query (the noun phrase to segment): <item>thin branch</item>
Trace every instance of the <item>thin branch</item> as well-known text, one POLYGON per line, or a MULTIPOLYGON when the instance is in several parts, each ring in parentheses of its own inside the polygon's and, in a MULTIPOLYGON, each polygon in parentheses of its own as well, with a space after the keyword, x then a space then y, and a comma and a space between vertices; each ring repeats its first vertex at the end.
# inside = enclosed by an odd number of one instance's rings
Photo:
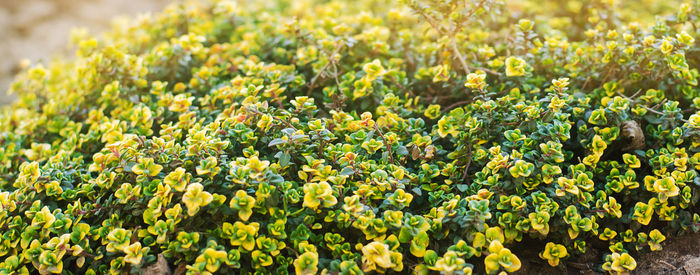
POLYGON ((471 102, 470 100, 466 100, 464 101, 460 101, 453 104, 447 107, 442 111, 443 113, 443 114, 454 108, 471 102))
POLYGON ((640 92, 641 94, 642 89, 638 89, 632 96, 629 97, 632 99, 636 98, 636 97, 640 92))
POLYGON ((464 69, 466 74, 469 74, 470 72, 469 66, 467 65, 465 60, 458 48, 456 43, 454 37, 451 37, 452 47, 455 54, 461 63, 464 69))
POLYGON ((332 64, 336 62, 334 59, 335 55, 342 49, 343 45, 339 44, 340 45, 337 45, 334 51, 330 54, 328 62, 324 65, 321 69, 312 79, 311 83, 309 84, 309 88, 307 92, 307 96, 311 96, 311 94, 315 86, 318 79, 328 68, 332 64))
POLYGON ((335 80, 338 90, 339 93, 342 93, 342 88, 338 78, 339 74, 339 71, 336 63, 334 62, 333 64, 334 74, 333 76, 335 80))
POLYGON ((671 264, 663 260, 660 260, 659 262, 670 268, 675 271, 679 270, 678 269, 678 268, 671 264))
MULTIPOLYGON (((281 122, 286 125, 286 126, 295 130, 296 132, 297 130, 291 123, 286 120, 277 118, 276 116, 271 116, 273 119, 281 122)), ((263 113, 258 110, 251 108, 247 108, 247 110, 259 115, 264 115, 264 113, 263 113)))
POLYGON ((653 109, 655 109, 666 102, 667 102, 668 98, 664 98, 661 102, 651 107, 653 109))
POLYGON ((587 85, 591 79, 590 76, 586 78, 586 82, 585 80, 581 88, 582 91, 585 91, 587 85))
POLYGON ((456 42, 452 33, 435 19, 429 15, 425 13, 422 9, 416 9, 420 15, 424 17, 424 18, 440 35, 444 35, 447 33, 450 37, 452 49, 458 58, 462 65, 466 73, 469 74, 470 72, 469 66, 466 63, 466 61, 461 53, 457 47, 456 42))
POLYGON ((391 163, 394 164, 395 164, 391 148, 391 144, 388 143, 385 137, 382 132, 375 123, 374 126, 374 128, 379 134, 382 139, 384 144, 387 149, 388 153, 388 157, 391 163))
POLYGON ((447 31, 444 26, 438 23, 437 20, 433 19, 430 15, 426 14, 422 9, 413 9, 416 11, 422 16, 423 16, 426 21, 437 31, 442 35, 443 33, 447 31))
MULTIPOLYGON (((648 111, 658 115, 665 116, 666 114, 664 113, 648 107, 642 104, 636 104, 642 107, 648 111)), ((618 91, 617 94, 624 98, 628 99, 629 100, 634 102, 632 103, 637 103, 631 98, 626 96, 618 91)), ((688 121, 682 118, 680 120, 683 122, 687 123, 688 121)))
MULTIPOLYGON (((470 73, 470 69, 461 53, 457 47, 454 35, 451 35, 452 45, 454 51, 458 58, 462 64, 466 73, 468 74, 470 73)), ((486 0, 481 0, 474 9, 473 8, 467 16, 466 15, 467 18, 471 17, 480 9, 481 9, 486 0)))
POLYGON ((476 7, 472 10, 470 12, 467 16, 468 17, 470 17, 474 15, 478 10, 482 8, 483 4, 487 1, 485 0, 481 0, 483 1, 480 1, 476 7))
MULTIPOLYGON (((467 64, 466 60, 461 52, 458 47, 456 42, 454 32, 449 31, 447 28, 422 10, 422 9, 417 8, 413 9, 426 20, 431 26, 434 29, 441 35, 447 35, 450 37, 452 50, 457 57, 466 73, 469 74, 473 70, 481 70, 490 74, 500 76, 501 73, 485 68, 479 67, 472 67, 467 64)), ((470 17, 474 15, 479 9, 481 9, 486 0, 481 0, 477 5, 466 17, 470 17)))
POLYGON ((477 70, 481 70, 487 73, 498 76, 503 75, 500 73, 486 68, 480 67, 470 67, 473 69, 477 70))
POLYGON ((470 141, 468 149, 468 153, 467 157, 468 159, 466 164, 464 170, 462 178, 462 182, 463 182, 468 179, 468 171, 470 167, 472 160, 472 145, 470 141))

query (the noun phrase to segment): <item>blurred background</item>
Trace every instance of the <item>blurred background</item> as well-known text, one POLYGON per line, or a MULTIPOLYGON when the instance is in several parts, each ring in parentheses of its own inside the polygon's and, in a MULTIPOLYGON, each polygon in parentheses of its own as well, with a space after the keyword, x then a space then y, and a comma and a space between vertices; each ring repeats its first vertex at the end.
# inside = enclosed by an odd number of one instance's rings
POLYGON ((50 57, 56 54, 71 54, 68 48, 70 30, 74 28, 85 27, 92 35, 106 29, 110 26, 111 19, 118 16, 136 16, 140 14, 159 11, 168 4, 171 0, 0 0, 0 105, 5 105, 12 101, 15 97, 6 95, 13 76, 20 69, 20 62, 25 58, 33 64, 42 61, 48 61, 50 57))

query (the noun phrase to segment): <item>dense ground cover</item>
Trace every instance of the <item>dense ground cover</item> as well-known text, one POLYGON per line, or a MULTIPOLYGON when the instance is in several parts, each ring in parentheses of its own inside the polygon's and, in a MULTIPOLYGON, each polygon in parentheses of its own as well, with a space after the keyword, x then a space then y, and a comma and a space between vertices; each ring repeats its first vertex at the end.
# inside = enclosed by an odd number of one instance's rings
POLYGON ((554 266, 564 265, 594 246, 608 250, 596 261, 597 269, 614 273, 630 272, 638 265, 633 255, 662 249, 666 237, 700 229, 700 176, 700 93, 698 89, 697 2, 668 7, 651 0, 643 6, 603 1, 393 1, 275 1, 245 4, 226 1, 174 5, 159 14, 118 27, 100 39, 76 35, 77 58, 30 68, 16 79, 11 88, 21 99, 0 114, 0 225, 2 231, 0 272, 7 273, 140 273, 158 261, 188 274, 231 273, 358 274, 364 272, 442 272, 448 274, 514 272, 523 264, 515 250, 538 249, 540 260, 554 266))

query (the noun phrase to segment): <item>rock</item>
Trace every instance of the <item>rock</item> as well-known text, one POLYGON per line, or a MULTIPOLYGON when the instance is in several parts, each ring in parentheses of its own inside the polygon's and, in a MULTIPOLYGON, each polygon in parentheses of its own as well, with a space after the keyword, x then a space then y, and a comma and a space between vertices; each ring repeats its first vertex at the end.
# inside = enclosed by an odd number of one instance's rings
POLYGON ((630 151, 642 149, 645 147, 645 137, 639 123, 633 120, 629 120, 622 123, 621 132, 621 137, 628 142, 622 149, 622 151, 630 151))
POLYGON ((684 263, 682 269, 689 275, 700 275, 700 257, 696 257, 689 260, 684 263))
POLYGON ((172 274, 168 265, 168 263, 162 253, 158 254, 158 258, 157 262, 145 268, 142 274, 145 275, 168 275, 172 274))

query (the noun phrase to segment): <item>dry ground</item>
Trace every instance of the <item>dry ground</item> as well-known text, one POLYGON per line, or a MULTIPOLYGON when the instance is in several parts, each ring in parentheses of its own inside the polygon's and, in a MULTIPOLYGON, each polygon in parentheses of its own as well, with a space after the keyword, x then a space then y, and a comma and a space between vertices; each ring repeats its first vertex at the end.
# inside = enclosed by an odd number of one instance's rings
POLYGON ((70 54, 67 48, 70 29, 78 27, 85 27, 92 33, 96 33, 109 27, 110 19, 116 16, 124 15, 135 16, 142 13, 158 11, 164 7, 171 0, 0 0, 0 58, 0 101, 0 105, 6 104, 14 98, 5 95, 12 78, 19 68, 19 62, 23 59, 28 59, 33 63, 45 61, 55 54, 70 54))

